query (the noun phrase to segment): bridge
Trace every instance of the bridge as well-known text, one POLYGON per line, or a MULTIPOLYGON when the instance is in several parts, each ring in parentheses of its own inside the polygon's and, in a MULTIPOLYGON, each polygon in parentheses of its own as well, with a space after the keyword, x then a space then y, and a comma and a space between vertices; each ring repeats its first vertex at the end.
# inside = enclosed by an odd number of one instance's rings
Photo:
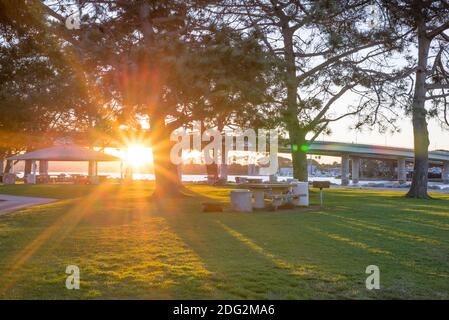
MULTIPOLYGON (((352 182, 355 184, 359 182, 360 176, 360 169, 361 159, 366 158, 380 160, 396 160, 398 168, 398 182, 405 183, 407 179, 407 174, 406 163, 414 161, 414 149, 374 145, 323 141, 316 141, 308 145, 306 152, 310 154, 328 156, 341 157, 341 169, 342 185, 349 185, 350 160, 352 163, 352 182)), ((443 167, 442 178, 445 183, 449 183, 449 151, 438 150, 429 152, 429 162, 435 165, 440 165, 443 167)), ((291 153, 291 146, 279 146, 279 152, 286 153, 291 153)))

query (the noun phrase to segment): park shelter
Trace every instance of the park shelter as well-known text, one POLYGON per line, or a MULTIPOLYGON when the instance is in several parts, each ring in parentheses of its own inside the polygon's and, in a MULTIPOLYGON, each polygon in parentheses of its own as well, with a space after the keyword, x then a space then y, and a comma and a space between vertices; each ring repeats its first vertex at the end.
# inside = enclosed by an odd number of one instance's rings
POLYGON ((51 161, 72 161, 89 162, 89 170, 88 175, 94 182, 98 174, 98 162, 122 161, 119 157, 112 156, 101 152, 75 145, 61 145, 37 150, 12 156, 6 159, 13 161, 31 161, 32 165, 32 175, 36 176, 37 170, 37 162, 39 162, 39 174, 44 175, 48 174, 48 163, 51 161))

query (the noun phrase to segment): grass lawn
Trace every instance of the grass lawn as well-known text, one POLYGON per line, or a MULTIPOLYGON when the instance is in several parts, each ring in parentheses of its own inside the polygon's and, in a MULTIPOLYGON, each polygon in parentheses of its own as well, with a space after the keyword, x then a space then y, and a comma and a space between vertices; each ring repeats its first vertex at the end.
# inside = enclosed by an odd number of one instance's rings
MULTIPOLYGON (((206 197, 227 203, 230 189, 189 185, 193 197, 157 204, 149 198, 153 184, 141 182, 130 185, 70 186, 0 186, 0 193, 61 198, 60 202, 39 206, 0 216, 0 298, 23 299, 136 298, 140 299, 199 298, 251 299, 392 298, 449 298, 449 195, 436 194, 442 200, 422 201, 404 199, 401 193, 390 191, 368 191, 344 189, 330 189, 325 196, 326 208, 307 212, 291 211, 243 213, 201 213, 201 203, 206 197), (65 267, 76 264, 81 269, 81 290, 65 289, 65 267), (366 267, 373 264, 380 267, 381 290, 368 291, 365 287, 366 267)), ((311 202, 318 203, 318 193, 311 192, 311 202)))

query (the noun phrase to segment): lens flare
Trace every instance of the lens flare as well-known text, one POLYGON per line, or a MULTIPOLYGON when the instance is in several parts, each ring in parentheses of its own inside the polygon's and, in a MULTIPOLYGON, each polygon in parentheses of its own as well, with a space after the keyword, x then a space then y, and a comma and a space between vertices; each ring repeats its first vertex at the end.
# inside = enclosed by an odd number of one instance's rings
POLYGON ((132 145, 127 148, 127 149, 125 153, 124 160, 134 167, 140 167, 144 165, 150 161, 151 155, 150 149, 143 147, 145 146, 137 145, 132 145))

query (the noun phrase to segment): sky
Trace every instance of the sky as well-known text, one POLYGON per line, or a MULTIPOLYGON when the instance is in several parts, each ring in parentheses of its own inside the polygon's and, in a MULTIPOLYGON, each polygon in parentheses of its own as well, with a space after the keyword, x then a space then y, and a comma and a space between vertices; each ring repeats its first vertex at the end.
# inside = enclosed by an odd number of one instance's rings
MULTIPOLYGON (((361 132, 356 133, 354 130, 350 130, 350 126, 354 123, 354 119, 343 119, 338 122, 331 124, 332 134, 329 136, 320 136, 319 140, 334 141, 354 143, 373 144, 385 146, 392 146, 409 148, 413 148, 413 129, 411 121, 411 118, 404 117, 398 124, 401 129, 400 133, 390 134, 392 133, 380 134, 377 130, 361 132)), ((445 129, 441 128, 440 124, 433 120, 429 122, 430 150, 443 149, 449 150, 449 128, 445 129)))
MULTIPOLYGON (((330 127, 332 132, 331 135, 321 135, 318 140, 353 143, 368 144, 373 144, 382 146, 401 147, 413 149, 413 129, 411 121, 411 117, 404 116, 397 124, 400 128, 400 132, 392 134, 390 133, 379 133, 379 131, 375 129, 371 131, 364 129, 363 132, 357 132, 350 129, 355 120, 350 118, 346 118, 331 124, 330 127)), ((431 120, 428 125, 430 142, 429 151, 441 149, 449 150, 449 128, 443 129, 437 121, 431 120)), ((340 159, 336 157, 319 157, 318 162, 327 163, 340 162, 340 159)))
MULTIPOLYGON (((409 116, 402 114, 396 125, 400 128, 399 132, 393 133, 389 132, 385 133, 380 133, 376 128, 370 131, 368 127, 363 127, 361 132, 351 129, 357 120, 352 117, 347 117, 330 124, 331 134, 327 135, 321 134, 317 140, 324 141, 330 141, 351 143, 370 144, 394 147, 414 148, 413 133, 413 129, 411 115, 409 116)), ((435 120, 430 120, 428 126, 430 143, 429 147, 429 151, 441 149, 449 150, 449 127, 442 128, 441 123, 435 120)), ((329 111, 333 116, 342 114, 337 110, 345 110, 344 106, 349 105, 355 105, 358 100, 353 94, 349 93, 340 98, 329 111)), ((340 159, 333 157, 319 157, 318 161, 324 163, 332 163, 335 161, 339 162, 340 159)), ((308 134, 309 139, 313 134, 308 134)))

